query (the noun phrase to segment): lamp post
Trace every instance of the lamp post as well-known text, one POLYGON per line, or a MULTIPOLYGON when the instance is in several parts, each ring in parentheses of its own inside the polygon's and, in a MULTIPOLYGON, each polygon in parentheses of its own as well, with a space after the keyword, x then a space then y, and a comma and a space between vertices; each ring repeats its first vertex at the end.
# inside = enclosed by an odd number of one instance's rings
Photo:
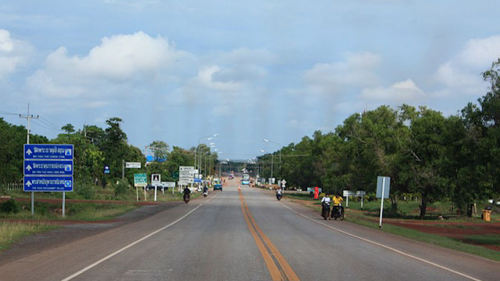
MULTIPOLYGON (((270 143, 268 142, 273 143, 279 146, 280 147, 279 151, 280 163, 279 170, 281 175, 281 149, 282 145, 274 141, 267 139, 263 139, 264 142, 268 143, 270 143)), ((274 156, 274 153, 273 154, 274 156)), ((271 177, 272 179, 272 176, 271 177)))
MULTIPOLYGON (((273 169, 274 155, 275 154, 271 153, 272 158, 271 167, 271 179, 273 179, 273 169)), ((265 151, 261 149, 261 152, 264 153, 265 153, 265 151)))
MULTIPOLYGON (((194 163, 195 169, 197 166, 199 167, 199 164, 198 166, 197 164, 197 152, 199 148, 201 141, 201 140, 206 139, 210 141, 211 140, 219 135, 220 134, 215 134, 211 136, 207 136, 201 137, 199 138, 197 148, 196 146, 195 153, 194 163)), ((200 160, 199 162, 201 162, 200 160)))

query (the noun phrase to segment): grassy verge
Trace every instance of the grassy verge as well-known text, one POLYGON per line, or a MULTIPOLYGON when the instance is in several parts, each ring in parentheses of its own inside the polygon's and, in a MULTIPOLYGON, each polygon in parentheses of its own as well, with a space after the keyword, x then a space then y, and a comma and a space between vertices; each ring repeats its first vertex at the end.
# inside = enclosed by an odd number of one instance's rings
POLYGON ((5 222, 0 222, 0 252, 8 248, 8 247, 22 238, 33 234, 53 230, 58 228, 58 226, 53 226, 41 223, 29 223, 31 224, 13 222, 15 223, 5 222))
MULTIPOLYGON (((416 230, 411 229, 388 224, 384 224, 380 230, 386 232, 408 238, 414 240, 431 244, 479 256, 496 261, 500 261, 500 252, 480 246, 464 243, 462 240, 454 239, 437 235, 424 233, 416 230)), ((345 220, 357 224, 376 229, 379 229, 379 225, 377 221, 372 221, 374 216, 368 216, 361 212, 357 212, 346 208, 346 216, 345 220)), ((488 235, 484 236, 466 236, 464 238, 477 244, 486 245, 499 245, 500 237, 499 235, 488 235)), ((286 195, 294 201, 300 203, 306 201, 310 201, 305 205, 319 212, 320 214, 321 208, 320 203, 305 196, 297 195, 286 195)), ((350 201, 349 207, 352 206, 350 201)))

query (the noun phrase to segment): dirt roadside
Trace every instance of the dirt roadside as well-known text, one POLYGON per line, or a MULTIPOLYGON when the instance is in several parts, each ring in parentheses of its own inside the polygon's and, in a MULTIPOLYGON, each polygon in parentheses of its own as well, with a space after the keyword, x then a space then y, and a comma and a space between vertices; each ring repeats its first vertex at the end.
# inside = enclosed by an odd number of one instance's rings
MULTIPOLYGON (((500 222, 458 222, 450 220, 420 220, 394 219, 384 218, 384 224, 389 224, 414 230, 425 233, 438 235, 459 240, 464 243, 480 246, 500 252, 500 245, 478 244, 467 238, 467 236, 478 235, 500 235, 500 222)), ((291 201, 305 206, 312 207, 314 206, 314 202, 301 200, 292 199, 291 201)), ((368 221, 378 222, 378 218, 366 217, 365 219, 368 221)), ((349 209, 348 212, 357 212, 361 213, 361 211, 349 209)))

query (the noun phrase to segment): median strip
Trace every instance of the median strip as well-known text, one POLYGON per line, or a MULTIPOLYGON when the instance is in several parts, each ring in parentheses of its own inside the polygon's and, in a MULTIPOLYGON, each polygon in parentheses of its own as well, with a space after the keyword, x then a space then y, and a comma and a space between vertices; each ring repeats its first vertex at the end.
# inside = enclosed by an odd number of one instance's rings
POLYGON ((275 246, 271 241, 258 226, 251 214, 245 201, 241 190, 239 190, 239 196, 244 217, 250 231, 263 257, 270 274, 273 280, 300 280, 291 267, 275 246))

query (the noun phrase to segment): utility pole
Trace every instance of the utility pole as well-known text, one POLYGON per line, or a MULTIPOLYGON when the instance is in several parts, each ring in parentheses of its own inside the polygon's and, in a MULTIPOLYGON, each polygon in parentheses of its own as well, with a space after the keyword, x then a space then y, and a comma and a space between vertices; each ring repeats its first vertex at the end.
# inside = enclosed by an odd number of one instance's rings
MULTIPOLYGON (((19 117, 27 119, 27 144, 31 143, 30 142, 29 140, 30 138, 30 120, 33 119, 39 119, 39 115, 33 116, 35 115, 30 115, 29 110, 29 102, 28 104, 28 108, 27 115, 25 115, 19 114, 19 117)), ((34 215, 34 192, 31 192, 31 214, 34 215)))
POLYGON ((39 115, 33 116, 35 115, 30 115, 29 110, 29 105, 28 103, 28 108, 27 115, 25 115, 19 114, 19 117, 22 118, 27 119, 27 144, 29 144, 30 130, 30 120, 33 119, 39 119, 39 115))

